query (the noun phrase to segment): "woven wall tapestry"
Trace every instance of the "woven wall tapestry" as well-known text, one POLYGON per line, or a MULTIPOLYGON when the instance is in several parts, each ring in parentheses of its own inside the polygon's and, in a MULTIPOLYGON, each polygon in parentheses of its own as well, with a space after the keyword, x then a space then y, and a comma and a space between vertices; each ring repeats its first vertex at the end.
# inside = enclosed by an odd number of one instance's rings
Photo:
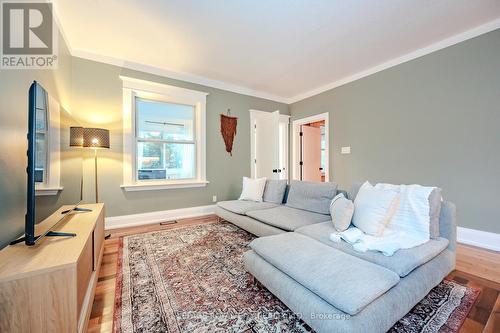
POLYGON ((237 130, 237 117, 230 116, 230 110, 228 110, 227 115, 221 114, 221 131, 224 141, 226 147, 226 151, 232 156, 233 143, 237 130))

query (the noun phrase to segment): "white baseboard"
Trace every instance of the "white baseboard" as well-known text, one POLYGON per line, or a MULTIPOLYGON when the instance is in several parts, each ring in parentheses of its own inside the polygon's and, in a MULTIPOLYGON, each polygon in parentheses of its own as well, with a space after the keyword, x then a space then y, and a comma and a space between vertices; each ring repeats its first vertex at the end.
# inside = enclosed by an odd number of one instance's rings
POLYGON ((215 205, 208 205, 206 206, 201 206, 177 209, 136 214, 120 216, 110 217, 105 218, 105 229, 112 229, 152 224, 184 218, 190 218, 213 214, 215 213, 215 205))
POLYGON ((457 242, 464 244, 483 248, 496 251, 500 251, 500 234, 472 229, 457 227, 457 242))

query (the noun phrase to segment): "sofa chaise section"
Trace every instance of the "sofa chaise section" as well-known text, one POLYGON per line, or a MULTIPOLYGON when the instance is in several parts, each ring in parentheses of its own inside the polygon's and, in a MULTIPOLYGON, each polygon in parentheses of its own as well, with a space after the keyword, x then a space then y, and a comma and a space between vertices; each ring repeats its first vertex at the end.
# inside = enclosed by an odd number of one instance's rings
POLYGON ((278 235, 255 239, 250 245, 253 251, 269 263, 333 306, 348 314, 353 315, 358 313, 365 307, 399 282, 399 277, 396 273, 380 266, 352 256, 338 250, 329 247, 306 236, 296 233, 286 233, 278 235))
MULTIPOLYGON (((251 250, 244 254, 245 269, 251 274, 295 313, 317 332, 339 333, 366 332, 376 333, 386 332, 400 319, 405 315, 435 286, 439 284, 446 275, 454 269, 454 253, 446 249, 435 258, 414 270, 411 274, 401 279, 396 285, 374 301, 369 304, 357 314, 352 316, 337 308, 328 302, 276 267, 251 250)), ((351 282, 345 281, 346 285, 351 282)), ((343 284, 337 287, 342 288, 343 284)))
POLYGON ((439 225, 441 239, 428 242, 429 247, 421 248, 422 253, 400 250, 394 256, 383 258, 374 253, 353 253, 353 249, 348 250, 347 245, 338 248, 327 243, 330 229, 326 228, 327 224, 323 223, 301 228, 292 233, 254 240, 251 250, 244 254, 245 268, 260 282, 317 332, 386 332, 400 319, 406 314, 453 270, 455 265, 456 227, 456 207, 451 203, 446 201, 442 203, 439 225), (353 279, 357 279, 357 272, 364 272, 364 263, 384 269, 372 275, 368 272, 368 284, 377 284, 374 290, 364 290, 362 295, 372 295, 362 303, 353 291, 352 300, 345 296, 350 293, 343 294, 342 289, 352 290, 363 283, 353 279), (351 276, 337 279, 342 273, 343 258, 350 258, 351 262, 351 276), (394 276, 400 280, 373 300, 374 295, 393 283, 394 276), (272 240, 285 238, 289 241, 279 243, 280 250, 274 242, 263 242, 266 238, 272 240), (298 255, 298 248, 306 248, 310 250, 298 255), (289 235, 299 234, 302 238, 288 239, 289 235), (325 279, 326 286, 317 284, 325 279), (380 272, 390 272, 395 275, 386 275, 380 272), (314 248, 312 255, 306 255, 314 248), (407 255, 404 259, 399 253, 407 255), (333 255, 340 259, 331 259, 333 255), (304 267, 311 272, 306 273, 304 267), (307 262, 314 261, 314 265, 307 262))
POLYGON ((416 247, 408 249, 403 249, 399 250, 391 256, 386 256, 379 252, 373 251, 361 252, 354 250, 353 246, 344 241, 338 242, 334 242, 330 240, 330 235, 336 231, 331 222, 326 222, 303 227, 296 230, 296 232, 307 236, 335 249, 339 250, 345 253, 387 268, 396 273, 401 277, 408 275, 412 270, 434 258, 446 248, 450 242, 445 238, 432 239, 428 242, 416 247))

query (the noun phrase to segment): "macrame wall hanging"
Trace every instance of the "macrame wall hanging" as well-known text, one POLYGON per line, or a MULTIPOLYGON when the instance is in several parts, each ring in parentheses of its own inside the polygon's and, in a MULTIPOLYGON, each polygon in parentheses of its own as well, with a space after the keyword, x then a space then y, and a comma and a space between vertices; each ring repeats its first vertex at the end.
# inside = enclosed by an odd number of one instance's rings
POLYGON ((221 114, 221 131, 224 141, 226 147, 226 151, 232 156, 233 143, 237 130, 237 117, 231 116, 230 110, 228 108, 227 115, 221 114))

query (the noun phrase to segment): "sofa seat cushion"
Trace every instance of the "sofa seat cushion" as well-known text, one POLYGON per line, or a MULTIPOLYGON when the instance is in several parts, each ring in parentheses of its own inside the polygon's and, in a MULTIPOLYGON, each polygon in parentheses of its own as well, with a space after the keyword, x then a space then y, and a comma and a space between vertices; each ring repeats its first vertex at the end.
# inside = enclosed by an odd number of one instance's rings
POLYGON ((229 211, 237 214, 244 215, 249 211, 252 210, 252 211, 272 208, 278 205, 273 203, 267 202, 259 202, 240 200, 232 200, 230 201, 222 201, 217 203, 217 207, 218 206, 229 211))
POLYGON ((304 235, 296 233, 286 233, 278 235, 264 237, 256 239, 250 243, 251 248, 260 256, 269 263, 333 306, 350 315, 355 315, 373 301, 397 284, 400 278, 397 274, 390 270, 332 248, 304 235))
POLYGON ((336 231, 332 223, 322 223, 304 227, 297 229, 296 232, 305 235, 323 243, 331 247, 365 260, 384 267, 396 273, 401 277, 405 277, 413 270, 429 261, 445 250, 449 243, 447 239, 443 238, 433 239, 426 243, 413 248, 399 250, 391 256, 386 256, 379 252, 372 251, 362 252, 357 251, 348 243, 344 241, 334 242, 330 240, 330 234, 336 231))
POLYGON ((269 209, 263 210, 247 211, 246 215, 262 222, 288 231, 292 231, 300 227, 312 224, 331 220, 331 216, 288 207, 283 205, 269 209))

